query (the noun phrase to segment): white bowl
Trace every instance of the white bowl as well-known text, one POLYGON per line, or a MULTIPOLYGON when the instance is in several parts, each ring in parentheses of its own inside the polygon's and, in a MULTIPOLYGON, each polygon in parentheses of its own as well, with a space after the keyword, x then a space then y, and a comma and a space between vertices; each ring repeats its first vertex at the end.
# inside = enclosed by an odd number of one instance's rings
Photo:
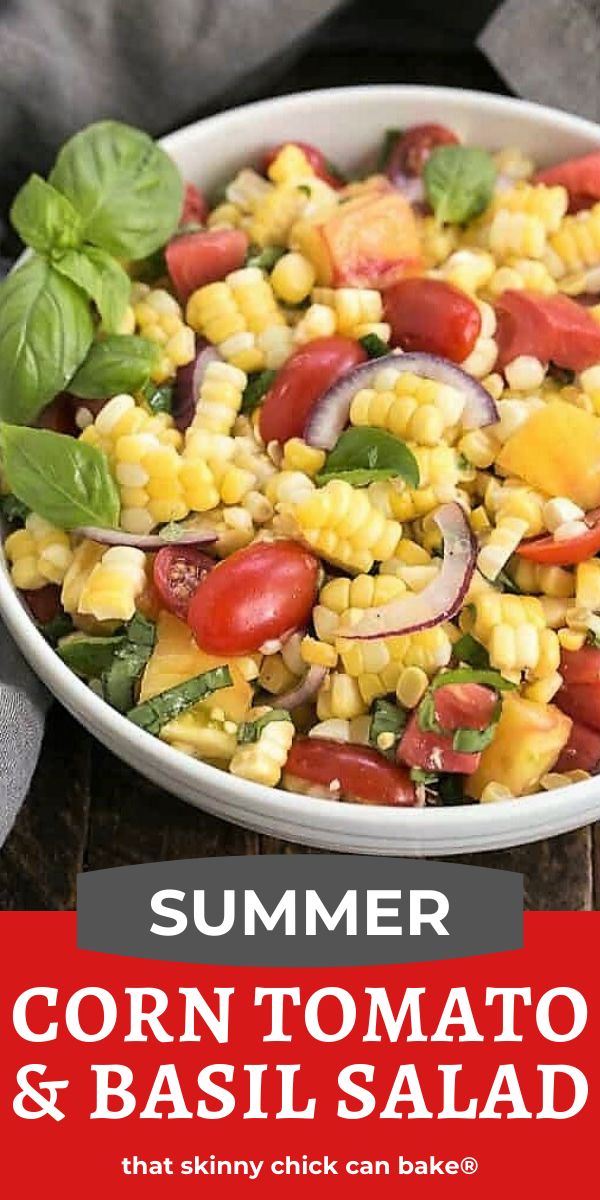
MULTIPOLYGON (((243 781, 184 755, 134 726, 101 700, 70 672, 39 634, 12 587, 3 560, 0 564, 0 614, 32 667, 71 714, 121 758, 167 790, 216 815, 260 832, 331 850, 396 855, 444 855, 505 847, 559 834, 600 818, 600 784, 595 779, 547 793, 494 804, 418 810, 360 806, 286 793, 243 781)), ((442 120, 470 143, 488 147, 519 146, 542 165, 600 147, 600 128, 592 123, 546 107, 487 94, 432 87, 375 86, 317 91, 269 100, 233 110, 188 127, 166 138, 163 143, 186 177, 210 188, 222 183, 266 145, 296 138, 313 141, 344 168, 372 160, 385 128, 442 120)))

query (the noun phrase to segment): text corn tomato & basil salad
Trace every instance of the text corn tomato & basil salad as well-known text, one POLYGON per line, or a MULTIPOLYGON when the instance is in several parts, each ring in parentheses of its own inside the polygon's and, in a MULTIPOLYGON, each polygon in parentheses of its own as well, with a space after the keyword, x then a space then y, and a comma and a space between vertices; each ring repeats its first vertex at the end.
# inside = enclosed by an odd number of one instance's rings
POLYGON ((0 426, 2 506, 9 530, 4 546, 13 582, 65 664, 131 721, 182 751, 258 783, 359 803, 396 806, 495 801, 586 778, 600 765, 600 305, 600 151, 541 171, 516 148, 488 154, 438 124, 388 131, 371 175, 346 180, 315 146, 290 141, 253 157, 210 203, 143 132, 104 121, 77 134, 62 149, 47 182, 33 175, 13 202, 12 223, 32 252, 0 289, 0 426))

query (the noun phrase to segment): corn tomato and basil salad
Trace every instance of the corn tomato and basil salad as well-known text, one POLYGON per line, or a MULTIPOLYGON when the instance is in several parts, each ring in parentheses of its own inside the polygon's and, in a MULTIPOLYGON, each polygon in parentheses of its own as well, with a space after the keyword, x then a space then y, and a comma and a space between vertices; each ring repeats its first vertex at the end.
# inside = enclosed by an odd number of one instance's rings
POLYGON ((181 752, 260 784, 371 805, 414 806, 499 801, 586 779, 600 762, 600 151, 542 170, 516 147, 488 153, 439 124, 387 131, 367 173, 346 177, 316 146, 293 140, 255 152, 214 197, 182 178, 167 154, 141 131, 108 120, 85 129, 63 147, 47 180, 33 175, 14 200, 11 218, 30 253, 0 288, 0 486, 9 574, 39 627, 66 664, 110 705, 181 752))

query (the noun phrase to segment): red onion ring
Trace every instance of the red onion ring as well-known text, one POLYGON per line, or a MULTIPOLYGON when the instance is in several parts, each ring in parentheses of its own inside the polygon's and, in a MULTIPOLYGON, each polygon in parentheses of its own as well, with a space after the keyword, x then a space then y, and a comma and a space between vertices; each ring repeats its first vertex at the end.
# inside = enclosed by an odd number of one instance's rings
POLYGON ((359 389, 368 387, 382 368, 392 366, 400 373, 410 373, 452 386, 466 398, 461 423, 464 429, 470 430, 498 422, 499 415, 492 397, 478 381, 458 366, 439 356, 418 352, 404 353, 396 351, 355 367, 341 378, 319 398, 309 414, 304 430, 304 439, 310 446, 331 451, 348 420, 352 398, 359 389))
POLYGON ((177 369, 174 386, 173 395, 172 413, 175 425, 183 433, 192 422, 194 417, 199 394, 207 367, 213 362, 221 360, 221 356, 216 348, 203 338, 197 337, 195 357, 191 362, 177 369))
POLYGON ((135 548, 145 551, 155 551, 167 546, 197 545, 214 543, 219 536, 214 532, 207 530, 182 530, 181 534, 175 538, 164 537, 159 534, 141 535, 133 534, 120 530, 89 526, 73 529, 74 534, 108 546, 123 546, 135 548))
POLYGON ((456 501, 443 506, 432 515, 443 536, 444 546, 443 564, 439 576, 420 593, 404 595, 384 605, 366 610, 363 618, 354 626, 338 628, 337 635, 348 639, 365 640, 402 635, 433 627, 453 617, 460 608, 469 586, 476 564, 477 546, 462 508, 456 501))
POLYGON ((296 686, 291 690, 277 697, 269 696, 269 703, 283 709, 291 710, 296 708, 312 699, 320 687, 328 673, 328 668, 312 665, 296 686))

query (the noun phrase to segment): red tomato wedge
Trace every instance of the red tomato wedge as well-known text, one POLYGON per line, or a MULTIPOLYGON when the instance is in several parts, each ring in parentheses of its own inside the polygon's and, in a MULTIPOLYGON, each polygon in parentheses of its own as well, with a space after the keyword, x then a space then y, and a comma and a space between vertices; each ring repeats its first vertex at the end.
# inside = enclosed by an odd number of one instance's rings
POLYGON ((576 770, 595 772, 600 763, 600 732, 587 726, 574 721, 572 725, 569 741, 562 751, 556 763, 554 770, 560 773, 576 770))
POLYGON ((410 176, 420 176, 431 151, 440 145, 457 144, 459 140, 455 133, 446 127, 438 124, 422 124, 410 128, 400 134, 391 149, 385 167, 386 175, 393 180, 399 173, 410 176))
POLYGON ((367 359, 367 354, 359 343, 349 338, 335 335, 330 337, 317 338, 296 350, 281 368, 273 385, 267 394, 260 412, 259 429, 265 443, 275 440, 283 443, 293 437, 301 437, 309 413, 316 402, 340 377, 367 359))
POLYGON ((209 208, 206 199, 197 186, 189 182, 185 184, 184 200, 180 223, 183 226, 194 223, 203 224, 208 216, 209 208))
POLYGON ((311 144, 296 140, 289 142, 283 142, 269 148, 263 155, 261 164, 263 172, 267 173, 269 167, 282 149, 287 145, 294 145, 302 151, 316 175, 332 187, 338 189, 344 186, 344 179, 336 170, 333 164, 329 162, 323 152, 311 144))
POLYGON ((475 773, 482 754, 461 752, 453 749, 451 736, 420 730, 417 713, 413 713, 410 719, 397 749, 397 756, 400 761, 410 766, 437 773, 441 772, 465 774, 475 773))
POLYGON ((56 617, 61 610, 60 597, 60 587, 53 584, 48 584, 41 588, 29 590, 25 589, 20 592, 34 619, 39 625, 46 625, 56 617))
POLYGON ((192 596, 187 616, 187 620, 200 647, 210 653, 218 655, 236 655, 254 652, 266 643, 277 639, 307 624, 315 598, 319 568, 318 560, 295 541, 257 542, 234 553, 207 575, 192 596))
POLYGON ((579 651, 570 651, 562 650, 559 670, 565 684, 594 683, 600 683, 600 649, 592 646, 583 646, 579 651))
POLYGON ((497 702, 496 694, 490 689, 475 683, 440 686, 433 693, 436 719, 442 728, 450 732, 462 728, 481 731, 487 728, 492 718, 497 702))
POLYGON ((290 784, 294 778, 310 784, 319 785, 328 790, 333 797, 370 805, 401 806, 414 805, 416 800, 415 789, 406 770, 388 761, 375 750, 365 746, 349 744, 328 739, 326 738, 295 738, 288 756, 285 770, 290 784))
POLYGON ((554 699, 554 703, 575 722, 587 726, 596 731, 600 731, 600 686, 588 683, 570 683, 562 686, 554 699))
POLYGON ((560 367, 580 371, 600 361, 600 325, 585 308, 569 297, 562 295, 543 295, 532 291, 510 289, 503 293, 496 306, 497 326, 496 338, 499 349, 497 366, 500 370, 519 355, 531 355, 545 362, 551 361, 560 367))
POLYGON ((228 274, 242 266, 246 258, 249 243, 245 232, 235 229, 217 229, 183 234, 172 239, 166 247, 165 256, 169 275, 179 298, 185 302, 193 291, 207 284, 221 280, 228 274))
POLYGON ((600 199, 600 150, 590 154, 563 162, 537 173, 534 181, 550 186, 563 185, 569 193, 569 212, 575 212, 591 206, 600 199))
POLYGON ((384 291, 385 320, 391 324, 391 346, 399 346, 406 351, 421 351, 439 355, 457 363, 462 362, 473 350, 481 329, 481 314, 475 302, 457 287, 444 281, 419 278, 407 278, 392 285, 384 291))
POLYGON ((586 515, 585 521, 590 527, 588 532, 567 540, 557 539, 550 535, 537 538, 522 543, 517 550, 518 556, 536 563, 566 566, 573 565, 593 557, 600 549, 600 510, 594 510, 586 515))
POLYGON ((214 560, 195 547, 171 545, 160 549, 156 555, 153 568, 153 580, 164 607, 182 620, 186 620, 191 600, 198 587, 215 565, 214 560))

